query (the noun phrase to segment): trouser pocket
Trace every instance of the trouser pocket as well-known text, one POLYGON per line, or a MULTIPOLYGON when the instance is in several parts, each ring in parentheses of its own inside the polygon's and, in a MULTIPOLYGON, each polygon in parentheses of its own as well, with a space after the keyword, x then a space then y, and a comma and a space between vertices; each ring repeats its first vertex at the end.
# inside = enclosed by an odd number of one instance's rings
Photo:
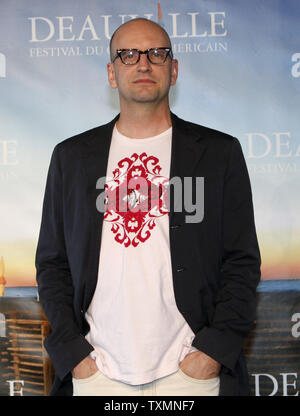
POLYGON ((86 378, 80 379, 72 378, 73 388, 73 396, 83 396, 94 395, 94 394, 97 384, 99 377, 101 377, 101 372, 98 370, 97 372, 90 376, 86 378))
POLYGON ((177 373, 182 382, 183 388, 189 389, 191 393, 189 394, 192 395, 215 396, 219 395, 220 380, 219 376, 213 378, 207 379, 197 379, 189 376, 185 373, 179 368, 177 373))

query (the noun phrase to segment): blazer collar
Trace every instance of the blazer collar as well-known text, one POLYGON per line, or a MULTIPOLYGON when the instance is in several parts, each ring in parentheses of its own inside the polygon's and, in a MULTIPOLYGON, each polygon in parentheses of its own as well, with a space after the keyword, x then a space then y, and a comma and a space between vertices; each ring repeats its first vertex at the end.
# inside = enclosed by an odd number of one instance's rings
MULTIPOLYGON (((206 149, 205 141, 201 136, 197 127, 193 124, 185 121, 177 117, 175 114, 171 113, 173 131, 172 129, 172 139, 171 161, 170 170, 170 179, 177 177, 181 180, 182 189, 184 189, 184 177, 191 177, 195 176, 195 168, 204 154, 206 149)), ((174 194, 173 186, 169 186, 169 221, 170 225, 184 222, 184 212, 174 212, 174 198, 180 196, 174 194)))
POLYGON ((200 135, 198 130, 195 129, 193 124, 185 121, 177 117, 175 114, 171 113, 172 125, 173 129, 171 158, 170 178, 177 176, 181 178, 192 176, 196 165, 204 153, 206 147, 204 141, 200 135))
POLYGON ((106 176, 109 152, 111 142, 112 134, 115 123, 119 117, 119 113, 112 121, 104 125, 99 127, 92 130, 92 134, 85 143, 86 145, 83 150, 84 160, 87 175, 88 179, 88 186, 89 190, 96 189, 96 183, 99 178, 106 176))

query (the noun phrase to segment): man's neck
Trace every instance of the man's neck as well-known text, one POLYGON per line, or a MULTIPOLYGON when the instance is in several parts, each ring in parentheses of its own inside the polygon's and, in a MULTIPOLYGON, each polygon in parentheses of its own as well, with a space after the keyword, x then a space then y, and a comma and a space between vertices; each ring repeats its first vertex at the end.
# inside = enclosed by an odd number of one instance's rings
POLYGON ((152 137, 161 133, 171 127, 171 116, 169 107, 159 108, 154 109, 144 106, 140 106, 133 111, 127 111, 130 109, 121 109, 120 116, 116 124, 118 129, 120 133, 128 137, 133 138, 143 138, 152 137))

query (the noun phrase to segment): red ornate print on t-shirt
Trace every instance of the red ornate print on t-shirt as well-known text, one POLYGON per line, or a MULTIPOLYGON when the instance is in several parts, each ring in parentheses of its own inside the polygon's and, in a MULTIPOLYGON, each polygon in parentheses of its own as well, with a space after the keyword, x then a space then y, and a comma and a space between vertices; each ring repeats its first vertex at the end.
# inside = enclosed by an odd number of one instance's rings
POLYGON ((131 245, 135 247, 140 243, 145 242, 151 235, 151 231, 155 226, 155 220, 159 217, 168 214, 168 186, 169 182, 168 178, 160 175, 161 168, 159 165, 159 159, 154 156, 149 156, 145 153, 139 154, 135 153, 128 157, 124 158, 118 162, 118 166, 113 172, 113 178, 107 181, 105 187, 106 192, 104 220, 112 223, 112 232, 116 234, 115 239, 118 243, 123 244, 127 247, 131 245))

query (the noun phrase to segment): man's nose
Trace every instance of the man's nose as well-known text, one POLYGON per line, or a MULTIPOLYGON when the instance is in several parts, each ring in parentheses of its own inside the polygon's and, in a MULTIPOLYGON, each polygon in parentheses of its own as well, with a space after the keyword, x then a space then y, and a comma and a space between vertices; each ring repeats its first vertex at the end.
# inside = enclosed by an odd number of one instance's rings
POLYGON ((137 64, 137 70, 141 72, 147 72, 152 70, 152 67, 150 61, 148 59, 146 54, 142 54, 141 53, 139 62, 137 64))

